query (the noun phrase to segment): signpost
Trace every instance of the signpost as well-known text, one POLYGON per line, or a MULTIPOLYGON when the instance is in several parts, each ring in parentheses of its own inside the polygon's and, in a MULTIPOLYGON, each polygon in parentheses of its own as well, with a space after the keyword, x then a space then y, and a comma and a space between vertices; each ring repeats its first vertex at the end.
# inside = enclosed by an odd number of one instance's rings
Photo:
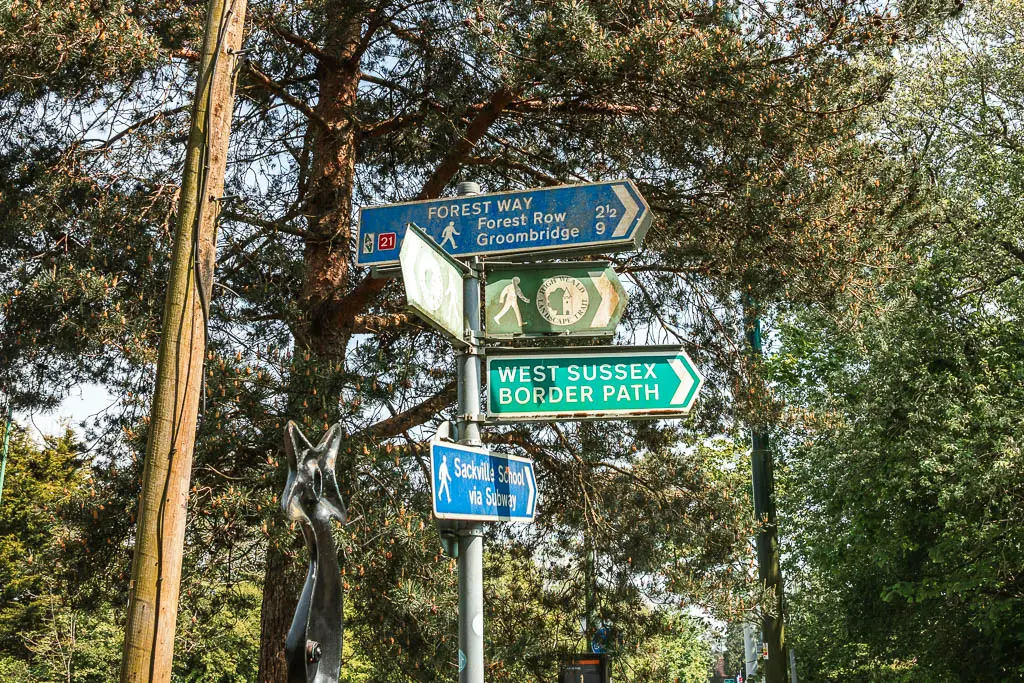
POLYGON ((360 214, 356 263, 362 266, 389 266, 399 262, 399 248, 403 243, 408 223, 420 226, 445 252, 460 258, 493 254, 533 254, 550 251, 582 253, 630 249, 638 247, 651 222, 651 211, 631 180, 579 184, 492 194, 481 194, 362 208, 360 214))
POLYGON ((554 334, 587 335, 612 335, 621 318, 627 301, 627 295, 616 273, 605 262, 524 265, 514 268, 487 269, 485 336, 492 338, 534 337, 554 334))
POLYGON ((450 257, 415 225, 409 225, 400 249, 400 264, 409 307, 427 322, 450 338, 453 344, 466 345, 465 333, 464 310, 463 272, 469 272, 466 268, 450 257))
MULTIPOLYGON (((356 263, 390 272, 399 264, 410 308, 459 347, 455 360, 458 379, 457 445, 439 435, 430 443, 432 507, 442 538, 457 558, 459 579, 459 682, 484 683, 483 521, 534 521, 538 495, 532 460, 490 453, 481 441, 480 372, 484 349, 480 311, 485 308, 487 338, 509 339, 553 335, 612 335, 622 316, 628 296, 614 271, 604 262, 521 265, 502 264, 488 272, 485 306, 481 306, 482 255, 522 258, 637 249, 651 223, 650 209, 631 181, 613 181, 481 195, 475 183, 460 183, 457 197, 361 209, 356 263)), ((487 349, 487 417, 496 422, 567 420, 673 418, 688 413, 704 380, 681 347, 611 347, 529 350, 487 349)), ((606 654, 577 656, 562 667, 561 681, 607 682, 611 677, 606 654)), ((591 644, 594 650, 606 649, 608 632, 602 629, 591 644)))
POLYGON ((486 449, 436 441, 431 442, 431 478, 434 516, 441 519, 532 522, 536 511, 537 489, 532 461, 524 458, 491 453, 486 449))
POLYGON ((679 417, 689 412, 703 382, 702 376, 681 347, 606 347, 527 350, 491 350, 487 358, 487 416, 500 422, 515 421, 670 418, 679 417))
POLYGON ((609 648, 611 636, 611 629, 606 626, 601 626, 595 630, 591 638, 590 645, 592 652, 596 654, 605 654, 609 648))

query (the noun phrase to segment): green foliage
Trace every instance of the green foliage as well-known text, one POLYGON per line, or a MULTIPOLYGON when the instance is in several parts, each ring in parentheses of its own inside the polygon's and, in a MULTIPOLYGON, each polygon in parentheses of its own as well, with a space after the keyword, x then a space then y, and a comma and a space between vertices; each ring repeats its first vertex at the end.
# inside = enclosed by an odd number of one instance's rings
POLYGON ((100 683, 111 679, 118 656, 121 632, 116 612, 95 599, 96 580, 82 580, 82 570, 87 564, 88 544, 85 529, 90 523, 86 510, 93 490, 89 470, 71 433, 49 440, 43 448, 36 447, 21 431, 13 433, 0 516, 0 669, 11 677, 4 680, 48 681, 69 680, 100 683))
POLYGON ((262 597, 261 586, 248 581, 232 584, 213 581, 189 585, 190 595, 186 597, 179 619, 182 623, 177 637, 174 680, 183 682, 242 683, 255 680, 258 668, 259 616, 262 597))
MULTIPOLYGON (((758 409, 748 397, 751 367, 743 361, 738 291, 754 288, 765 309, 842 301, 842 290, 864 293, 875 271, 899 261, 906 234, 892 231, 890 220, 912 210, 912 171, 884 157, 885 147, 861 134, 863 118, 892 83, 892 49, 945 11, 908 2, 900 15, 869 1, 750 3, 739 22, 716 1, 367 3, 256 0, 249 5, 248 66, 241 68, 227 182, 219 230, 218 265, 186 543, 178 675, 236 681, 252 676, 257 585, 271 602, 289 597, 280 587, 300 583, 304 559, 279 512, 281 429, 293 417, 313 439, 329 423, 342 422, 346 443, 337 465, 351 520, 338 531, 347 587, 352 679, 433 680, 450 676, 454 661, 454 572, 429 521, 424 439, 455 412, 451 346, 405 315, 398 283, 375 288, 353 264, 353 207, 439 193, 459 179, 477 179, 488 191, 624 177, 635 179, 657 215, 643 250, 615 257, 634 289, 619 341, 685 343, 709 382, 692 419, 675 428, 661 423, 501 426, 487 430, 493 448, 535 458, 543 497, 538 522, 530 528, 490 527, 488 564, 493 628, 522 651, 492 643, 493 679, 548 678, 559 653, 576 646, 574 624, 591 589, 602 618, 616 626, 637 681, 697 671, 689 634, 680 645, 678 611, 697 607, 724 618, 747 612, 757 598, 749 585, 749 503, 739 423, 758 409), (490 101, 508 103, 484 126, 490 101)), ((76 381, 101 380, 120 396, 120 409, 91 424, 95 500, 81 532, 91 552, 84 567, 108 604, 123 604, 131 533, 181 160, 202 13, 197 3, 36 3, 11 5, 0 18, 0 99, 0 378, 21 406, 52 406, 76 381)))
POLYGON ((784 481, 786 525, 793 529, 791 571, 796 581, 793 634, 810 676, 848 680, 1017 680, 1024 648, 1024 592, 1020 583, 1022 510, 1020 424, 1024 362, 1019 341, 1022 216, 1017 198, 1024 159, 1020 153, 1021 92, 1019 69, 1024 15, 1020 2, 981 2, 913 59, 882 121, 896 149, 930 181, 920 189, 933 228, 925 238, 906 245, 911 267, 880 290, 880 301, 839 318, 813 313, 798 316, 785 329, 774 372, 792 405, 784 481))
POLYGON ((642 642, 631 657, 613 660, 615 669, 614 680, 633 681, 664 681, 668 683, 706 683, 712 662, 710 645, 705 625, 694 619, 679 615, 668 618, 662 632, 642 642))
POLYGON ((0 9, 0 90, 0 96, 31 99, 51 91, 72 99, 92 95, 106 83, 137 74, 157 56, 157 42, 137 16, 144 5, 118 2, 33 2, 13 0, 0 9))
MULTIPOLYGON (((814 357, 799 358, 815 376, 820 399, 801 404, 813 411, 811 427, 797 432, 789 461, 787 491, 791 523, 797 530, 793 547, 815 579, 799 589, 807 604, 796 603, 827 624, 839 619, 830 647, 843 651, 844 641, 865 644, 872 659, 918 660, 917 667, 959 680, 975 675, 997 681, 1017 673, 1024 625, 1020 620, 1022 595, 1015 575, 1021 563, 1018 510, 1023 501, 1015 473, 1022 464, 1019 445, 1020 371, 1024 358, 1016 352, 1017 322, 980 311, 976 301, 960 301, 934 282, 930 267, 905 306, 865 325, 854 341, 827 325, 813 344, 814 357)), ((822 653, 822 665, 835 666, 831 651, 822 653)))

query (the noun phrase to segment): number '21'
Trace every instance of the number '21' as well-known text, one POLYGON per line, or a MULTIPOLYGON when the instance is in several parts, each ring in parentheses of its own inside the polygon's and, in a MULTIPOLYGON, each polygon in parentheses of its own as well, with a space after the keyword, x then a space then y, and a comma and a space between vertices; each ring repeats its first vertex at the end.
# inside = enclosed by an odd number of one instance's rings
POLYGON ((605 204, 596 206, 596 218, 599 219, 595 224, 595 229, 598 234, 604 234, 606 227, 606 223, 602 219, 612 219, 616 218, 618 209, 614 206, 609 204, 605 204))

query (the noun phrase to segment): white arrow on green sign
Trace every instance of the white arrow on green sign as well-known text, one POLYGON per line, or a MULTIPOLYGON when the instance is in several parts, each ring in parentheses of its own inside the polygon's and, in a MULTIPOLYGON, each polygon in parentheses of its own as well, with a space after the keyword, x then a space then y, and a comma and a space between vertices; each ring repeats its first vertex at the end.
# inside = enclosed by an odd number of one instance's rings
POLYGON ((612 335, 622 316, 628 297, 616 273, 604 262, 522 265, 509 269, 487 269, 485 330, 488 337, 497 338, 532 337, 555 334, 586 335, 612 335))
POLYGON ((453 344, 465 345, 463 274, 467 268, 450 257, 416 226, 409 224, 400 251, 400 265, 409 307, 427 322, 450 338, 453 344))
POLYGON ((487 357, 487 415, 497 421, 524 421, 675 418, 689 413, 703 383, 703 377, 681 347, 671 346, 639 347, 610 347, 522 350, 489 349, 487 357))

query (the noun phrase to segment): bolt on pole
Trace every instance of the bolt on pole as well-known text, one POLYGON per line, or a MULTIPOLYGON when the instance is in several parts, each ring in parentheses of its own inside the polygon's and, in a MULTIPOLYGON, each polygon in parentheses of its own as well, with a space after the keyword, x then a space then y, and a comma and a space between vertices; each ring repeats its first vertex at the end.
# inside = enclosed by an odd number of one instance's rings
MULTIPOLYGON (((484 629, 483 600, 483 525, 478 522, 464 523, 458 531, 459 661, 459 683, 483 683, 484 675, 483 635, 484 629)), ((471 273, 464 280, 464 312, 466 327, 472 336, 469 347, 457 358, 458 392, 458 435, 460 444, 478 446, 482 444, 480 436, 481 370, 481 351, 479 346, 481 329, 480 311, 482 294, 480 277, 482 269, 478 258, 474 258, 470 265, 471 273)), ((457 194, 461 196, 480 194, 480 188, 475 182, 459 183, 457 194)))

